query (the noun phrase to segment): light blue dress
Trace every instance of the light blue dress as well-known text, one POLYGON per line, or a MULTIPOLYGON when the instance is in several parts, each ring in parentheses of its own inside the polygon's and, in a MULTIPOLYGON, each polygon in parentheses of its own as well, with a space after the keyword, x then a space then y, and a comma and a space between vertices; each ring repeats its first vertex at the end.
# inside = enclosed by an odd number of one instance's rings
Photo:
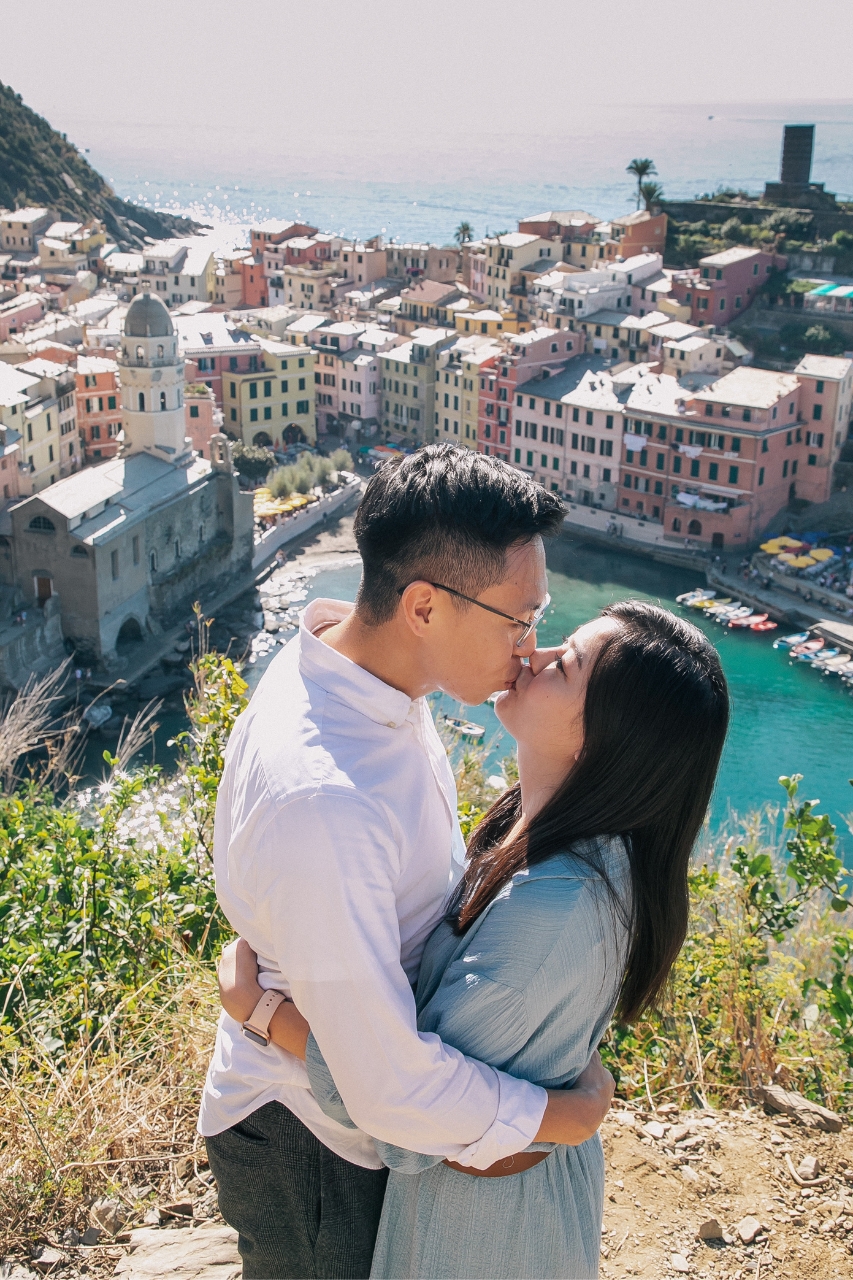
MULTIPOLYGON (((611 1018, 621 980, 627 935, 622 913, 614 910, 601 879, 570 854, 555 856, 516 876, 463 936, 457 937, 446 922, 438 926, 426 944, 417 989, 418 1026, 467 1054, 511 1074, 551 1088, 571 1085, 589 1061, 611 1018)), ((371 1273, 378 1280, 487 1277, 491 1280, 581 1280, 598 1276, 604 1185, 604 1161, 599 1135, 576 1147, 535 1145, 528 1149, 552 1150, 548 1158, 525 1172, 502 1178, 477 1178, 451 1169, 434 1158, 380 1142, 377 1150, 391 1169, 371 1273)), ((352 1125, 315 1041, 310 1037, 307 1062, 313 1092, 328 1115, 352 1125)), ((630 902, 628 861, 622 841, 615 839, 600 842, 607 871, 623 903, 630 902)))

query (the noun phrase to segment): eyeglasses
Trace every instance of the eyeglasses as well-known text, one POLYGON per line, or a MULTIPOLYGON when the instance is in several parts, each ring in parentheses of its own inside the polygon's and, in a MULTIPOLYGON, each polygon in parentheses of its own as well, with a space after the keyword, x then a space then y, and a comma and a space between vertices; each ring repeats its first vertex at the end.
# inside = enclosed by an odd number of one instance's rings
MULTIPOLYGON (((443 584, 431 581, 430 585, 509 621, 522 628, 522 631, 515 643, 517 647, 521 647, 530 635, 538 626, 551 602, 550 594, 546 594, 545 599, 530 621, 521 620, 517 618, 443 584)), ((400 595, 405 588, 400 588, 400 595)))

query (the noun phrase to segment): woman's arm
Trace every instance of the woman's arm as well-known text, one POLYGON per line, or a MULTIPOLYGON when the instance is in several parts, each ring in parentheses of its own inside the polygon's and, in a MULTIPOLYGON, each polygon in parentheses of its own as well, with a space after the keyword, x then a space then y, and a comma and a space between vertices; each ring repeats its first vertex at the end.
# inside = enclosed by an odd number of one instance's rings
MULTIPOLYGON (((596 1052, 570 1089, 548 1090, 548 1103, 535 1141, 579 1146, 594 1135, 609 1110, 616 1084, 596 1052)), ((221 1003, 228 1014, 241 1024, 248 1019, 264 992, 257 981, 258 968, 255 954, 245 939, 239 938, 224 948, 218 970, 221 1003)), ((304 1061, 310 1026, 289 1000, 276 1009, 269 1027, 272 1042, 304 1061)))

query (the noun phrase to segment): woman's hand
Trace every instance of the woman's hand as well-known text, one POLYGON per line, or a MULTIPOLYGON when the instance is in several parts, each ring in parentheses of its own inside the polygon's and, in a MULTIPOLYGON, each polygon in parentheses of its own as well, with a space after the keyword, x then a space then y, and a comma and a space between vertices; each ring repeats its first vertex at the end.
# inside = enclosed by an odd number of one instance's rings
POLYGON ((256 955, 248 943, 242 938, 238 938, 224 947, 218 968, 218 979, 221 1004, 228 1014, 242 1024, 248 1019, 264 993, 258 982, 258 968, 256 955))
POLYGON ((570 1089, 548 1091, 548 1103, 535 1142, 553 1142, 563 1145, 580 1145, 595 1134, 609 1110, 615 1089, 615 1082, 611 1074, 603 1065, 599 1053, 595 1051, 587 1066, 570 1089))
MULTIPOLYGON (((240 1023, 247 1021, 265 992, 258 982, 257 956, 245 939, 238 938, 224 947, 218 968, 219 989, 222 1006, 230 1016, 240 1023)), ((286 1001, 276 1009, 270 1022, 269 1031, 272 1042, 304 1061, 310 1027, 291 1001, 286 1001)))

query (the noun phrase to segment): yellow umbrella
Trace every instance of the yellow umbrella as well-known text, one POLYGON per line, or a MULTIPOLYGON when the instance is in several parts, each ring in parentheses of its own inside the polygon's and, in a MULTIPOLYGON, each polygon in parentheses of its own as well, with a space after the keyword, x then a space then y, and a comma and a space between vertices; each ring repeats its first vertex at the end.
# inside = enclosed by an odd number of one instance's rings
POLYGON ((803 568, 811 566, 817 563, 810 555, 802 555, 796 557, 790 562, 794 567, 803 568))
POLYGON ((777 558, 784 563, 791 563, 798 558, 791 552, 781 552, 777 558))
POLYGON ((824 561, 834 557, 835 552, 828 548, 816 548, 810 553, 813 559, 817 561, 824 561))
POLYGON ((794 539, 786 535, 780 535, 775 540, 780 546, 789 547, 798 547, 802 545, 802 540, 794 539))
POLYGON ((775 554, 779 552, 783 545, 777 540, 772 540, 760 545, 760 549, 765 552, 771 554, 775 554))

